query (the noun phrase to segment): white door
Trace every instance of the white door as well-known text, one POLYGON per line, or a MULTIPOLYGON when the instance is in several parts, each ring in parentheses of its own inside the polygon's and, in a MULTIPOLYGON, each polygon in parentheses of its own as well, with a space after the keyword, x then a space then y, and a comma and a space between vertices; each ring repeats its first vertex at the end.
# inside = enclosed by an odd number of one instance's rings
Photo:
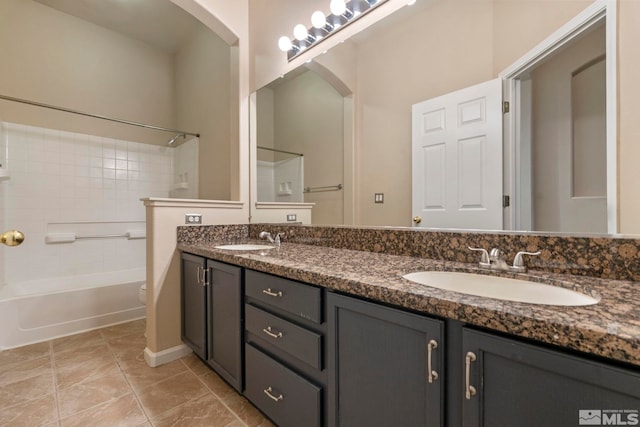
POLYGON ((412 105, 412 210, 415 226, 441 228, 488 229, 499 230, 503 228, 502 187, 502 79, 496 79, 412 105))

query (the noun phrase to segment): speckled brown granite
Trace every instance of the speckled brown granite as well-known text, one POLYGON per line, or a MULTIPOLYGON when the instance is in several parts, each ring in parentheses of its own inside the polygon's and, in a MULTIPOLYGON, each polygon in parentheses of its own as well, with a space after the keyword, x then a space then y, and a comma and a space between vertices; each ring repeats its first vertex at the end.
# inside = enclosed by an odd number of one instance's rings
POLYGON ((199 235, 195 227, 180 227, 178 249, 222 261, 433 315, 453 319, 507 333, 640 366, 640 297, 637 283, 626 280, 611 280, 609 276, 637 279, 638 275, 638 241, 631 239, 554 237, 555 236, 412 231, 412 230, 264 225, 249 225, 246 237, 235 227, 233 239, 225 236, 223 229, 203 230, 209 227, 198 227, 202 235, 221 237, 210 240, 199 235), (600 298, 599 304, 580 307, 566 307, 528 304, 471 296, 420 285, 402 278, 407 273, 426 270, 447 270, 489 274, 484 270, 477 269, 478 254, 467 254, 467 245, 502 248, 511 260, 516 250, 543 250, 542 261, 526 275, 491 273, 540 281, 573 288, 600 298), (255 238, 260 230, 283 231, 287 233, 281 248, 255 252, 242 252, 213 249, 215 243, 246 242, 249 237, 255 238), (592 266, 590 259, 595 256, 601 261, 592 266), (615 258, 624 256, 625 262, 614 262, 615 258), (561 249, 569 250, 571 254, 557 253, 561 249), (563 269, 563 259, 570 265, 563 269), (291 240, 306 244, 293 244, 291 240))

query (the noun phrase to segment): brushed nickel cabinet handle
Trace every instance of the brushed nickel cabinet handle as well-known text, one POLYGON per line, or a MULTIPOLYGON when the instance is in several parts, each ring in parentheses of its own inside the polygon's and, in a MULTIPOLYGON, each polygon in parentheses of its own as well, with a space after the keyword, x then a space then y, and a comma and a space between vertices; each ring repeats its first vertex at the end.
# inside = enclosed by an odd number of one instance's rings
POLYGON ((427 351, 427 361, 428 379, 428 383, 432 383, 437 380, 439 377, 438 372, 432 369, 432 356, 433 350, 438 347, 438 342, 432 339, 428 342, 427 351))
POLYGON ((467 352, 465 359, 465 396, 467 400, 470 400, 472 396, 475 396, 476 392, 476 388, 470 384, 470 371, 471 363, 476 361, 476 355, 472 352, 467 352))
POLYGON ((263 289, 262 292, 267 295, 275 297, 282 297, 282 295, 283 295, 281 291, 275 290, 275 291, 270 288, 266 288, 268 289, 263 289))
POLYGON ((263 332, 273 338, 278 339, 283 337, 283 336, 282 332, 277 332, 277 333, 272 330, 271 326, 267 326, 269 327, 263 329, 263 332))
POLYGON ((269 388, 263 390, 264 393, 270 398, 276 402, 282 401, 283 399, 283 395, 281 394, 278 396, 273 395, 272 393, 273 391, 271 387, 267 387, 269 388))
POLYGON ((202 285, 203 287, 207 285, 206 276, 206 271, 202 266, 198 266, 197 269, 197 283, 202 285))

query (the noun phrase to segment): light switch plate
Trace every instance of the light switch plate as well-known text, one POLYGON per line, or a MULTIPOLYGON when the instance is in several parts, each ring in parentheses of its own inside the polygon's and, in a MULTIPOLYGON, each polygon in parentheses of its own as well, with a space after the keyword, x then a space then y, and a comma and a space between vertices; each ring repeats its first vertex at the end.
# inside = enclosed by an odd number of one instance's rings
POLYGON ((384 193, 375 193, 374 196, 374 203, 384 203, 384 193))
POLYGON ((197 225, 202 224, 202 214, 185 214, 185 224, 190 225, 197 225))
POLYGON ((287 214, 287 221, 292 222, 292 221, 296 221, 297 219, 297 215, 295 214, 287 214))

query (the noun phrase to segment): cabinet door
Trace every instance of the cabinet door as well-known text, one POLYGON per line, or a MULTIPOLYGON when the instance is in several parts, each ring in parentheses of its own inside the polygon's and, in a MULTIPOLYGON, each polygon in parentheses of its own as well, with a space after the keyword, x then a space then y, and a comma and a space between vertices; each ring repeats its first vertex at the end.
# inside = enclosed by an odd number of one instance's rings
POLYGON ((202 359, 206 359, 207 355, 207 347, 206 343, 207 337, 206 322, 207 300, 206 296, 207 290, 204 279, 205 263, 205 259, 194 255, 183 253, 181 257, 181 337, 183 342, 187 345, 202 359))
POLYGON ((595 425, 638 425, 638 411, 640 407, 640 370, 622 369, 561 352, 465 328, 462 335, 463 349, 461 364, 465 372, 461 386, 466 390, 466 360, 469 360, 469 386, 477 389, 475 394, 463 395, 463 426, 509 427, 514 426, 525 427, 595 425))
POLYGON ((329 383, 330 391, 329 414, 329 425, 345 426, 404 426, 442 426, 444 362, 443 322, 329 292, 327 299, 329 336, 329 383), (432 373, 428 375, 429 365, 432 373))
POLYGON ((214 370, 237 390, 242 391, 243 378, 242 373, 242 356, 243 334, 242 321, 243 293, 241 268, 230 265, 208 260, 209 315, 207 321, 209 333, 208 357, 207 362, 214 370))

